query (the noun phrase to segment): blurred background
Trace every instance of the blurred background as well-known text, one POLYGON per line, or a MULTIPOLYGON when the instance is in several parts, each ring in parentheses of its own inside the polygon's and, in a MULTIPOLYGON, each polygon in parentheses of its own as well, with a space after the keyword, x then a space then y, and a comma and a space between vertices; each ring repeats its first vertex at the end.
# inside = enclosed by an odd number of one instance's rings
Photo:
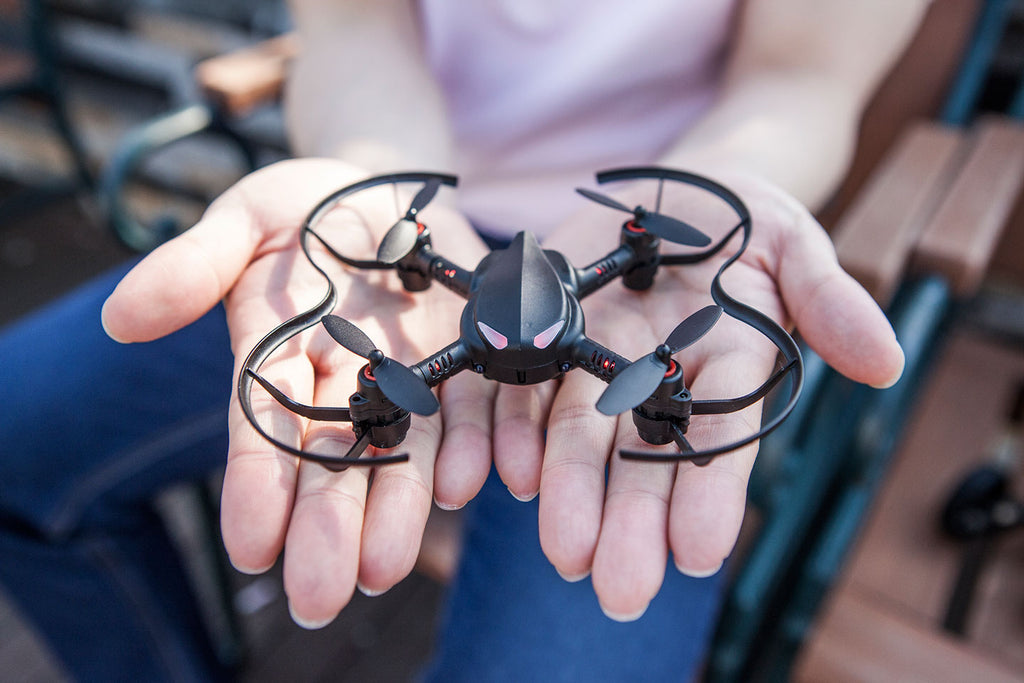
MULTIPOLYGON (((934 0, 921 34, 873 101, 849 179, 820 217, 834 237, 842 262, 886 308, 908 352, 908 376, 895 388, 880 392, 852 387, 833 376, 809 353, 807 394, 801 411, 762 450, 731 588, 707 668, 707 680, 1024 680, 1024 541, 1020 466, 1024 385, 1024 129, 1024 3, 1020 0, 934 0)), ((249 170, 288 156, 277 97, 294 44, 284 0, 0 0, 0 325, 25 315, 95 274, 135 257, 189 226, 213 197, 249 170)), ((429 653, 445 571, 420 571, 382 597, 357 599, 331 627, 313 633, 297 628, 288 617, 277 568, 265 577, 241 577, 226 566, 216 528, 216 480, 208 485, 167 492, 159 501, 204 598, 220 652, 248 680, 409 680, 429 653)), ((66 675, 0 588, 0 668, 6 681, 53 681, 66 675)))

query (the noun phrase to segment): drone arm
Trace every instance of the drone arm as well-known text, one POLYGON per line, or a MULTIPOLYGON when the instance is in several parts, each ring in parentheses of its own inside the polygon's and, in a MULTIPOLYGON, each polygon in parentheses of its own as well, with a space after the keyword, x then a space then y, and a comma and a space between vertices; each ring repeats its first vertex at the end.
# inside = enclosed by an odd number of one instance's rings
POLYGON ((292 399, 285 394, 263 377, 253 370, 246 368, 245 373, 258 383, 279 403, 291 412, 314 421, 352 422, 349 407, 322 407, 306 405, 292 399))
POLYGON ((469 352, 460 339, 411 367, 412 370, 420 375, 428 386, 433 387, 448 379, 461 371, 471 367, 471 360, 469 352))
POLYGON ((582 336, 577 343, 574 355, 574 362, 576 366, 581 368, 605 382, 610 382, 618 374, 631 365, 630 361, 624 357, 610 350, 586 336, 582 336))
POLYGON ((796 363, 794 359, 778 370, 759 387, 745 396, 732 399, 718 399, 694 401, 692 405, 691 414, 699 415, 723 414, 741 410, 761 400, 791 371, 795 368, 796 363))
POLYGON ((609 282, 626 272, 637 263, 637 252, 627 244, 622 244, 616 249, 598 261, 581 269, 577 269, 576 275, 577 285, 577 297, 581 299, 596 291, 609 282))
POLYGON ((307 235, 311 236, 317 240, 329 254, 341 262, 352 267, 367 270, 381 270, 390 269, 392 266, 388 264, 384 264, 374 260, 353 259, 343 254, 337 250, 324 238, 311 227, 304 226, 302 234, 302 238, 304 246, 307 244, 307 235))
POLYGON ((434 252, 429 244, 425 244, 415 252, 416 268, 419 272, 431 278, 463 298, 468 298, 473 275, 473 271, 467 270, 434 252))

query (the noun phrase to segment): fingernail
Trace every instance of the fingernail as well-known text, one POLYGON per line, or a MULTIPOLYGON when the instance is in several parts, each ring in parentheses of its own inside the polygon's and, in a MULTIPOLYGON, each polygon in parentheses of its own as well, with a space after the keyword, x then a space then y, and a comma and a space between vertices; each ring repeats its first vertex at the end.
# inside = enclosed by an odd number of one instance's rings
POLYGON ((390 587, 379 590, 370 589, 361 584, 362 583, 357 582, 357 587, 360 592, 368 597, 376 597, 382 595, 388 591, 390 587))
POLYGON ((876 384, 871 384, 870 387, 877 389, 886 389, 892 387, 901 379, 905 366, 906 361, 905 356, 901 351, 900 364, 897 372, 889 379, 883 382, 876 384))
POLYGON ((538 495, 539 491, 535 491, 529 494, 523 495, 519 495, 514 492, 510 487, 508 490, 513 497, 522 502, 530 502, 538 495))
POLYGON ((229 557, 232 567, 241 573, 249 575, 258 575, 266 573, 273 565, 273 564, 260 568, 255 568, 241 565, 237 563, 229 557))
POLYGON ((448 511, 454 511, 462 509, 464 506, 464 504, 451 504, 445 503, 440 501, 435 498, 434 502, 437 507, 443 510, 448 511))
POLYGON ((297 615, 294 611, 291 604, 289 602, 288 607, 289 613, 293 621, 299 626, 308 630, 316 630, 321 629, 328 625, 333 621, 335 617, 331 617, 321 621, 317 621, 307 620, 297 615))
POLYGON ((100 321, 103 331, 110 339, 118 343, 123 344, 130 343, 125 340, 119 338, 112 334, 108 327, 105 313, 106 303, 105 301, 101 311, 100 321))
POLYGON ((644 605, 641 609, 634 613, 630 614, 622 614, 611 611, 605 608, 604 605, 601 605, 602 612, 609 618, 617 622, 624 623, 632 622, 638 620, 646 611, 650 603, 644 605))
POLYGON ((564 573, 556 569, 556 571, 562 579, 566 581, 571 583, 575 583, 583 580, 587 578, 590 574, 589 570, 579 574, 574 574, 572 575, 564 573))
POLYGON ((724 562, 720 562, 717 566, 709 570, 699 570, 686 568, 678 564, 676 564, 677 569, 683 574, 692 578, 696 578, 701 579, 710 577, 716 574, 721 568, 724 562))

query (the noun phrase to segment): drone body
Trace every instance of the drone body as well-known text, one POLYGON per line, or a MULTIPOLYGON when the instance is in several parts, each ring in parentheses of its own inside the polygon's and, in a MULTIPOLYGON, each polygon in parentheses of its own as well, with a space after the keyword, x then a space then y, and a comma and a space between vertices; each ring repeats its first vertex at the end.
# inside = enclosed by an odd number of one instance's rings
MULTIPOLYGON (((463 312, 460 328, 460 343, 456 347, 456 356, 486 378, 508 384, 534 384, 558 377, 571 367, 575 342, 583 332, 583 312, 578 300, 573 296, 574 274, 565 259, 558 252, 543 252, 531 233, 520 232, 507 248, 494 251, 483 259, 473 274, 469 287, 469 300, 463 312)), ((451 372, 438 373, 428 364, 424 377, 431 385, 451 372)))
POLYGON ((532 234, 520 231, 506 248, 493 250, 470 272, 433 251, 429 230, 417 217, 443 184, 454 185, 454 177, 431 174, 399 174, 368 179, 330 195, 312 212, 302 232, 302 246, 308 258, 328 281, 328 294, 317 307, 282 324, 261 341, 246 360, 238 388, 243 410, 259 433, 283 450, 337 468, 394 462, 407 456, 361 457, 367 446, 390 449, 403 441, 413 413, 430 415, 440 407, 430 389, 462 371, 473 371, 492 381, 515 385, 529 385, 555 379, 578 367, 609 384, 595 407, 608 416, 630 411, 641 440, 656 446, 675 442, 679 452, 622 452, 624 457, 652 460, 690 460, 699 464, 753 441, 775 428, 792 408, 800 389, 802 365, 797 347, 788 334, 772 320, 729 297, 720 286, 720 274, 737 259, 749 240, 750 221, 742 202, 728 190, 700 176, 664 169, 627 169, 599 174, 598 180, 658 178, 658 205, 664 180, 692 183, 720 197, 738 213, 739 223, 719 243, 700 253, 665 256, 659 250, 662 239, 692 247, 712 244, 708 235, 682 221, 639 206, 632 210, 609 197, 584 189, 579 193, 610 208, 632 213, 632 219, 623 224, 619 246, 588 267, 576 268, 560 252, 542 249, 532 234), (356 268, 394 269, 408 291, 421 291, 436 281, 466 300, 456 340, 410 367, 388 358, 352 323, 331 313, 337 303, 333 282, 311 257, 309 237, 319 240, 339 261, 356 268), (586 336, 582 299, 616 279, 635 291, 651 288, 658 267, 699 262, 717 253, 741 229, 744 237, 740 250, 727 260, 712 283, 711 294, 716 303, 689 315, 655 351, 632 362, 586 336), (783 352, 783 367, 751 394, 733 399, 694 400, 685 384, 682 366, 670 357, 698 340, 714 326, 723 311, 761 331, 783 352), (341 346, 369 360, 359 374, 348 408, 307 406, 292 400, 257 373, 261 365, 274 350, 296 334, 319 323, 341 346), (423 183, 407 211, 384 236, 374 261, 359 261, 342 255, 314 230, 323 215, 347 196, 380 184, 423 183), (308 419, 351 422, 358 441, 344 456, 310 453, 277 441, 258 424, 251 410, 250 396, 254 380, 287 409, 308 419), (789 373, 793 378, 790 399, 781 415, 744 440, 700 451, 695 450, 684 437, 692 415, 734 412, 759 401, 789 373))

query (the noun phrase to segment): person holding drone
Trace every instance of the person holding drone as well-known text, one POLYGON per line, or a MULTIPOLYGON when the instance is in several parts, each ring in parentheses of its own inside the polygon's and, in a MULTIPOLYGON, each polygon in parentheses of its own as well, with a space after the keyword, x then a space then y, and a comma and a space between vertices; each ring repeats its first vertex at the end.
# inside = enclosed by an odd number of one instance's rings
MULTIPOLYGON (((820 207, 843 175, 867 98, 912 34, 928 2, 769 0, 606 3, 493 0, 459 6, 439 0, 293 0, 301 46, 285 97, 289 129, 298 158, 256 171, 217 199, 195 227, 152 253, 121 280, 101 310, 108 342, 95 324, 110 278, 3 333, 4 386, 26 399, 2 417, 0 576, 75 673, 84 678, 204 679, 218 674, 196 626, 196 613, 147 505, 154 492, 175 481, 200 476, 226 461, 221 528, 231 560, 243 572, 264 572, 283 552, 285 587, 294 621, 310 629, 330 623, 358 588, 371 596, 387 590, 413 570, 430 507, 467 508, 467 532, 431 674, 437 680, 692 678, 710 633, 721 584, 720 568, 737 539, 755 444, 706 465, 628 462, 611 455, 643 446, 627 414, 613 419, 594 409, 605 385, 582 372, 533 386, 512 387, 463 372, 440 386, 438 414, 414 421, 401 448, 411 456, 403 463, 337 472, 279 451, 255 433, 228 392, 249 349, 277 323, 309 307, 324 286, 302 259, 296 237, 305 215, 323 196, 371 174, 411 169, 458 172, 460 191, 431 204, 430 229, 446 256, 471 268, 488 252, 483 239, 502 241, 525 229, 580 266, 614 246, 620 227, 606 206, 578 201, 571 188, 589 183, 595 169, 652 163, 708 175, 740 195, 754 218, 752 243, 725 283, 735 297, 796 330, 831 365, 854 380, 885 387, 899 378, 903 355, 882 312, 839 267, 828 238, 805 207, 820 207), (83 360, 68 372, 69 336, 83 360), (48 416, 65 424, 66 435, 52 435, 48 416), (69 596, 89 603, 69 611, 69 596)), ((387 345, 389 356, 412 362, 452 341, 463 302, 437 286, 411 299, 397 286, 354 275, 338 278, 339 314, 387 345)), ((641 294, 611 285, 587 300, 587 334, 633 359, 651 352, 674 324, 707 304, 708 273, 696 268, 660 273, 654 287, 641 294)), ((765 380, 775 364, 775 347, 747 328, 723 322, 679 358, 694 394, 733 397, 765 380)), ((294 344, 261 371, 303 404, 340 404, 363 361, 322 334, 294 344)), ((253 408, 287 442, 314 452, 347 452, 355 436, 340 427, 289 419, 279 403, 267 396, 253 408)), ((712 446, 756 431, 761 409, 755 406, 691 429, 694 446, 712 446)), ((662 208, 700 226, 717 210, 697 201, 662 208)), ((361 239, 379 244, 391 222, 352 222, 361 239)), ((635 206, 628 192, 614 201, 635 206)))

